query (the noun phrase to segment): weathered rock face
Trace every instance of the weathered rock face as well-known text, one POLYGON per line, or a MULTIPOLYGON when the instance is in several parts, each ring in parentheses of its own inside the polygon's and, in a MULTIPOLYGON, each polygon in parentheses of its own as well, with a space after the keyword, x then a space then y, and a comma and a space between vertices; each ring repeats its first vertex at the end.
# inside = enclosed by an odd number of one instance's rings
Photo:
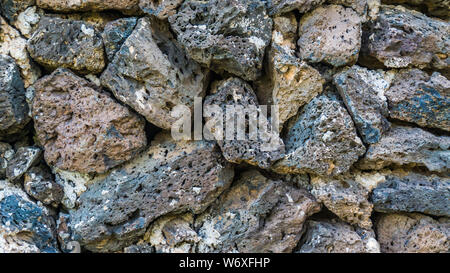
POLYGON ((274 30, 272 36, 272 43, 269 52, 266 70, 267 75, 259 80, 256 84, 257 87, 256 92, 260 103, 266 105, 274 105, 278 106, 279 115, 278 120, 281 125, 296 114, 301 106, 307 103, 320 93, 322 92, 322 86, 324 82, 319 72, 295 56, 295 46, 297 27, 297 21, 294 13, 290 13, 274 18, 274 30))
POLYGON ((101 76, 102 84, 111 90, 118 99, 129 105, 153 124, 164 129, 169 129, 177 119, 170 115, 175 106, 180 105, 193 109, 195 97, 203 97, 207 84, 208 72, 203 69, 196 63, 187 57, 184 51, 173 38, 167 26, 162 22, 144 18, 139 20, 135 29, 122 46, 113 60, 101 76))
POLYGON ((36 4, 41 8, 61 12, 86 11, 95 11, 110 10, 112 9, 121 11, 125 13, 136 13, 139 9, 138 4, 140 0, 110 0, 106 1, 100 0, 81 0, 83 1, 75 0, 36 0, 36 4))
POLYGON ((394 212, 420 212, 430 215, 450 217, 450 179, 447 177, 440 177, 435 175, 415 173, 407 173, 402 175, 391 174, 385 177, 385 182, 379 184, 374 190, 371 199, 376 211, 391 213, 394 212))
POLYGON ((198 248, 200 252, 291 252, 301 238, 303 224, 307 217, 319 211, 320 207, 314 199, 307 191, 295 187, 283 181, 272 181, 264 177, 257 171, 249 171, 242 174, 240 179, 234 183, 232 188, 221 196, 213 206, 196 220, 198 234, 202 239, 199 243, 198 248))
POLYGON ((184 0, 161 0, 157 1, 153 0, 140 0, 139 2, 139 6, 141 10, 147 14, 155 16, 159 18, 160 19, 165 19, 175 14, 177 10, 177 9, 181 4, 184 0))
POLYGON ((13 157, 15 152, 11 145, 7 143, 0 142, 0 180, 2 180, 6 178, 6 171, 8 164, 8 163, 13 157))
POLYGON ((379 2, 379 0, 331 0, 327 0, 327 3, 332 4, 341 5, 345 7, 349 7, 353 9, 359 16, 363 17, 367 15, 369 7, 369 4, 371 4, 371 2, 379 2))
POLYGON ((373 226, 370 217, 372 212, 373 206, 368 200, 369 191, 357 181, 356 177, 350 174, 335 176, 334 178, 314 176, 311 177, 311 183, 313 186, 311 193, 315 196, 318 201, 323 203, 326 207, 344 221, 353 225, 357 225, 362 228, 369 229, 373 226))
POLYGON ((306 233, 302 239, 300 248, 297 252, 302 253, 380 253, 380 246, 376 239, 373 231, 367 231, 353 227, 343 222, 334 219, 318 221, 310 220, 306 222, 306 233))
POLYGON ((367 170, 379 170, 387 166, 402 165, 425 166, 431 171, 442 172, 448 171, 450 163, 450 154, 449 150, 450 144, 450 137, 446 136, 436 136, 421 129, 401 126, 396 125, 377 143, 370 146, 362 160, 358 164, 359 168, 367 170))
POLYGON ((103 181, 99 181, 89 187, 87 191, 81 195, 79 202, 80 206, 71 212, 71 226, 74 232, 74 238, 91 251, 105 252, 118 250, 138 240, 145 232, 147 226, 158 217, 170 213, 192 212, 198 214, 202 212, 231 184, 234 173, 229 163, 224 160, 214 143, 205 141, 189 142, 172 142, 170 135, 163 134, 158 136, 147 151, 129 163, 111 173, 103 181))
POLYGON ((42 152, 41 148, 35 147, 20 147, 8 163, 6 170, 6 176, 10 181, 14 182, 18 182, 18 179, 22 177, 28 169, 37 164, 41 158, 42 152))
POLYGON ((130 159, 146 146, 146 137, 144 129, 144 121, 125 107, 119 104, 108 94, 102 91, 82 78, 65 69, 58 69, 52 74, 41 79, 34 85, 36 93, 32 104, 32 114, 38 140, 45 150, 45 159, 48 164, 61 169, 87 173, 95 172, 102 173, 130 159))
POLYGON ((389 107, 390 117, 401 120, 418 124, 419 126, 436 128, 448 131, 450 131, 450 82, 447 78, 436 72, 430 76, 426 73, 418 69, 410 69, 406 70, 402 70, 395 75, 392 85, 386 93, 389 103, 389 107))
POLYGON ((245 162, 265 169, 270 167, 272 163, 282 158, 284 153, 284 144, 278 134, 277 128, 272 130, 266 117, 258 104, 257 98, 250 85, 238 78, 229 78, 229 79, 214 83, 212 88, 211 95, 205 98, 204 108, 216 106, 221 110, 221 113, 217 113, 213 116, 206 118, 207 122, 220 123, 219 128, 223 128, 220 124, 225 124, 226 132, 219 133, 216 127, 210 128, 209 132, 217 141, 225 158, 231 162, 238 163, 245 162), (250 124, 255 125, 260 124, 259 129, 266 129, 265 133, 259 132, 254 132, 255 127, 250 128, 250 124), (231 112, 230 106, 235 107, 235 113, 231 112), (230 128, 238 128, 235 130, 230 130, 230 128))
POLYGON ((284 13, 289 12, 294 10, 298 10, 300 13, 304 13, 316 7, 325 2, 325 0, 270 0, 272 1, 268 1, 268 10, 270 15, 275 15, 284 13))
POLYGON ((427 17, 421 13, 405 9, 401 7, 386 6, 382 6, 377 20, 370 23, 363 39, 363 45, 361 50, 362 60, 365 65, 369 67, 375 65, 374 59, 379 61, 387 67, 394 68, 414 67, 423 68, 445 69, 449 67, 450 27, 448 23, 440 20, 427 17))
POLYGON ((427 11, 427 15, 431 16, 440 17, 444 19, 448 19, 450 15, 450 6, 448 2, 449 1, 443 0, 383 0, 381 1, 385 4, 404 4, 412 6, 416 6, 421 8, 425 6, 427 11))
POLYGON ((24 176, 24 188, 27 194, 46 205, 48 205, 57 208, 61 201, 64 195, 63 187, 59 184, 55 183, 50 173, 42 167, 38 166, 30 169, 24 176))
POLYGON ((352 165, 364 154, 365 148, 357 135, 352 119, 345 109, 336 101, 322 95, 314 99, 301 110, 296 117, 289 122, 288 128, 288 132, 284 140, 286 146, 287 154, 283 159, 275 164, 273 168, 275 172, 284 173, 312 173, 320 175, 336 175, 347 172, 352 165))
POLYGON ((49 212, 45 207, 38 205, 30 200, 22 190, 6 181, 0 179, 0 253, 19 253, 59 252, 54 231, 55 225, 54 221, 49 212))
POLYGON ((338 5, 331 5, 320 7, 303 16, 300 21, 299 28, 299 38, 298 42, 299 50, 299 54, 302 59, 312 63, 325 62, 334 66, 341 66, 355 63, 358 58, 361 45, 361 19, 356 12, 349 8, 345 8, 338 5))
POLYGON ((272 26, 272 19, 267 15, 264 3, 259 0, 214 0, 202 1, 197 0, 193 1, 185 1, 178 10, 177 14, 170 16, 169 20, 178 40, 186 49, 190 57, 201 64, 206 66, 219 73, 226 71, 247 80, 254 80, 260 76, 261 72, 265 48, 270 42, 272 26))
POLYGON ((386 118, 388 115, 388 105, 387 100, 384 94, 390 85, 390 77, 381 71, 371 71, 356 65, 335 75, 334 82, 349 112, 352 117, 356 127, 362 138, 365 143, 370 144, 378 142, 384 132, 390 129, 390 124, 386 118))
POLYGON ((28 116, 28 106, 25 99, 25 93, 24 84, 21 78, 19 70, 15 62, 11 57, 4 55, 0 55, 0 140, 15 135, 20 134, 22 130, 30 120, 28 116))
POLYGON ((26 46, 27 42, 20 34, 17 30, 13 28, 0 16, 0 54, 5 55, 12 57, 15 61, 20 70, 20 73, 23 79, 25 87, 26 88, 35 82, 39 78, 41 74, 40 70, 29 57, 26 46))
POLYGON ((43 66, 52 70, 60 67, 69 68, 80 73, 88 74, 101 72, 105 66, 104 51, 101 35, 97 32, 93 26, 82 21, 76 21, 56 18, 44 17, 40 21, 37 29, 29 40, 27 46, 29 53, 34 60, 43 66))
POLYGON ((20 13, 24 11, 29 7, 34 5, 36 1, 37 0, 4 0, 0 2, 0 10, 4 17, 10 22, 16 20, 20 13))
POLYGON ((445 253, 449 251, 450 221, 446 218, 441 218, 437 220, 421 214, 414 213, 412 214, 386 214, 381 216, 377 223, 377 233, 382 252, 393 253, 445 253))
POLYGON ((137 18, 132 17, 130 18, 126 18, 120 19, 110 22, 106 25, 102 34, 103 42, 105 47, 105 51, 108 59, 108 61, 113 61, 115 55, 125 41, 131 34, 135 27, 137 23, 137 18))

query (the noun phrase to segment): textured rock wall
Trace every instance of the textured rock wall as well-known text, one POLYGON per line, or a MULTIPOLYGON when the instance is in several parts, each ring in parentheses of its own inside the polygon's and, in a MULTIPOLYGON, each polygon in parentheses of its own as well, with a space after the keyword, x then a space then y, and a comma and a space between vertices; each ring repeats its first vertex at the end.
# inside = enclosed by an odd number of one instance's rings
MULTIPOLYGON (((0 252, 299 252, 450 252, 450 44, 449 1, 438 0, 120 0, 108 1, 0 0, 0 252), (216 130, 203 140, 175 140, 171 133, 180 120, 172 114, 180 109, 191 111, 187 124, 191 124, 198 106, 205 108, 216 105, 224 114, 229 106, 255 109, 264 128, 276 119, 277 129, 268 132, 265 139, 251 138, 252 116, 243 115, 244 139, 222 140, 216 130), (266 105, 278 107, 266 112, 266 105)), ((215 119, 210 115, 204 117, 204 123, 212 123, 215 119)))

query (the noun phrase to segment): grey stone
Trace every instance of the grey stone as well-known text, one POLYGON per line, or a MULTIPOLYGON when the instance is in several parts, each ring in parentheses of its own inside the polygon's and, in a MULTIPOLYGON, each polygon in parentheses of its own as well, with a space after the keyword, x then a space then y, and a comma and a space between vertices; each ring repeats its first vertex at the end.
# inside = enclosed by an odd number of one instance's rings
POLYGON ((0 139, 8 139, 12 136, 20 134, 29 121, 28 112, 28 106, 25 99, 25 91, 23 82, 18 68, 15 62, 11 57, 4 55, 0 55, 0 139))
POLYGON ((105 47, 105 51, 108 59, 108 61, 112 62, 116 53, 121 47, 125 41, 131 34, 135 27, 137 23, 137 18, 132 17, 128 18, 124 18, 120 19, 107 23, 102 34, 103 42, 105 47))
POLYGON ((361 44, 361 19, 356 12, 349 8, 345 8, 339 5, 328 5, 317 8, 303 16, 300 21, 299 28, 299 37, 298 44, 300 58, 306 61, 314 63, 321 62, 325 62, 334 66, 341 66, 349 64, 353 64, 357 61, 361 44))
POLYGON ((264 3, 259 0, 214 0, 202 1, 196 0, 194 1, 184 1, 177 13, 169 18, 172 28, 176 34, 178 40, 186 49, 190 57, 201 64, 206 66, 219 73, 226 71, 247 80, 256 80, 261 74, 265 47, 269 45, 271 37, 272 19, 267 15, 264 3))
POLYGON ((371 217, 373 206, 369 201, 369 190, 357 181, 357 178, 351 173, 340 175, 332 178, 328 177, 312 176, 311 181, 313 188, 311 192, 319 202, 323 203, 329 210, 335 214, 342 220, 350 224, 358 226, 365 229, 370 229, 372 225, 371 217))
POLYGON ((57 18, 43 17, 40 21, 37 29, 28 41, 27 48, 32 58, 38 63, 47 68, 52 70, 60 67, 69 68, 82 74, 97 73, 102 71, 105 65, 104 49, 101 36, 93 26, 82 21, 69 20, 57 18))
POLYGON ((388 166, 399 166, 403 165, 422 166, 427 167, 430 171, 443 172, 449 171, 450 163, 450 137, 446 136, 436 136, 419 128, 414 128, 394 125, 381 139, 378 143, 370 145, 365 155, 357 165, 360 168, 366 170, 379 170, 388 166))
POLYGON ((421 8, 426 7, 426 14, 430 16, 440 17, 440 18, 444 19, 448 19, 450 16, 450 3, 446 0, 383 0, 381 1, 385 4, 406 4, 408 8, 409 7, 421 8))
POLYGON ((357 135, 352 119, 345 108, 338 102, 323 95, 315 98, 302 109, 288 124, 286 137, 284 139, 286 147, 287 153, 285 157, 274 165, 273 170, 279 173, 312 173, 320 175, 336 175, 347 172, 352 165, 365 153, 365 147, 357 135))
POLYGON ((49 172, 41 166, 33 167, 27 171, 24 175, 24 188, 27 194, 46 205, 48 205, 57 208, 61 202, 64 195, 63 187, 55 182, 53 178, 49 172))
POLYGON ((10 22, 16 20, 20 13, 24 11, 29 7, 34 5, 36 1, 37 0, 4 0, 0 1, 0 11, 6 19, 10 22))
POLYGON ((148 150, 140 156, 112 172, 104 179, 93 184, 79 198, 79 207, 71 212, 71 227, 73 231, 73 238, 88 250, 99 252, 107 252, 116 251, 134 243, 144 234, 148 225, 159 217, 169 213, 191 212, 198 214, 202 212, 231 184, 234 173, 233 169, 223 158, 213 142, 201 141, 186 141, 174 142, 168 134, 163 133, 158 135, 148 150))
POLYGON ((161 21, 142 18, 138 22, 133 32, 128 38, 117 53, 114 59, 101 76, 102 85, 110 89, 119 100, 129 105, 149 121, 159 127, 169 130, 177 119, 170 115, 175 106, 180 105, 193 109, 195 97, 203 97, 207 86, 208 72, 186 56, 184 51, 170 33, 168 25, 161 21))
POLYGON ((389 213, 396 212, 418 212, 438 216, 450 217, 450 178, 446 177, 441 177, 431 174, 423 174, 411 172, 403 175, 387 175, 384 183, 380 183, 374 190, 372 195, 371 200, 374 205, 374 210, 381 212, 385 212, 389 213))
POLYGON ((206 109, 211 106, 219 106, 222 112, 210 117, 205 118, 207 122, 224 124, 219 128, 226 128, 220 135, 214 126, 209 132, 217 141, 225 158, 229 161, 235 163, 245 162, 266 169, 270 167, 272 163, 282 158, 285 150, 283 142, 279 136, 277 128, 271 129, 265 114, 259 106, 257 98, 250 85, 241 79, 232 77, 226 80, 214 83, 212 88, 211 95, 205 98, 204 107, 206 109), (229 106, 233 106, 237 112, 233 114, 230 113, 229 106), (259 125, 258 132, 254 132, 250 127, 259 125), (229 127, 233 128, 232 134, 226 133, 231 131, 229 127), (262 137, 264 128, 266 134, 262 137), (242 129, 237 131, 236 127, 242 129))
POLYGON ((22 176, 22 175, 26 173, 28 169, 37 164, 41 158, 42 153, 42 149, 35 147, 22 147, 17 150, 12 159, 8 162, 8 166, 6 170, 6 177, 11 181, 17 182, 22 176))
POLYGON ((55 227, 55 223, 50 213, 46 208, 31 201, 22 190, 7 182, 0 180, 0 253, 29 253, 48 252, 52 253, 59 252, 56 240, 55 227))
POLYGON ((289 12, 294 10, 298 10, 300 13, 304 13, 320 5, 326 1, 324 0, 271 0, 266 2, 268 2, 268 11, 270 15, 277 15, 283 13, 289 12))
POLYGON ((418 12, 405 9, 399 6, 395 7, 391 6, 382 6, 379 15, 376 20, 368 24, 365 30, 362 45, 360 62, 364 65, 368 67, 376 66, 377 61, 387 67, 394 68, 403 68, 410 67, 440 69, 445 69, 449 68, 450 58, 449 50, 450 46, 450 26, 448 23, 438 19, 430 18, 418 12))
POLYGON ((13 157, 15 152, 11 145, 7 143, 0 142, 0 180, 2 180, 6 178, 6 171, 8 164, 8 163, 13 157))
POLYGON ((245 253, 292 252, 300 239, 303 229, 303 224, 308 217, 320 210, 320 206, 308 192, 283 181, 273 181, 264 177, 257 170, 251 170, 241 174, 240 178, 234 183, 232 188, 221 196, 213 206, 196 220, 196 229, 202 239, 199 243, 198 248, 199 252, 241 252, 245 253))
POLYGON ((426 73, 418 69, 402 70, 396 74, 391 86, 386 93, 388 100, 390 117, 396 119, 418 124, 419 126, 435 128, 450 131, 450 82, 448 79, 437 72, 435 72, 430 76, 426 73))
POLYGON ((324 220, 318 221, 310 220, 305 224, 306 232, 300 243, 302 245, 298 251, 300 253, 380 253, 380 248, 379 243, 376 241, 375 232, 362 230, 335 219, 330 220, 324 220))
POLYGON ((384 132, 388 131, 390 127, 390 123, 386 118, 388 115, 388 104, 384 93, 389 87, 390 81, 386 79, 385 73, 381 71, 372 71, 355 65, 354 66, 339 73, 334 76, 334 83, 348 110, 364 142, 370 144, 378 142, 382 136, 384 132))

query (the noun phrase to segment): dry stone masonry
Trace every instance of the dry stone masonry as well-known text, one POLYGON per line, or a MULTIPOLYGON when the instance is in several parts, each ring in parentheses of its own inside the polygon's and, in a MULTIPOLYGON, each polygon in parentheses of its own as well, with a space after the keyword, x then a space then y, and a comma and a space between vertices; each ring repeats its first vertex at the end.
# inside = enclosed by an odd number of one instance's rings
POLYGON ((450 252, 450 3, 445 0, 25 0, 0 0, 0 253, 73 253, 88 252, 155 253, 359 253, 450 252))

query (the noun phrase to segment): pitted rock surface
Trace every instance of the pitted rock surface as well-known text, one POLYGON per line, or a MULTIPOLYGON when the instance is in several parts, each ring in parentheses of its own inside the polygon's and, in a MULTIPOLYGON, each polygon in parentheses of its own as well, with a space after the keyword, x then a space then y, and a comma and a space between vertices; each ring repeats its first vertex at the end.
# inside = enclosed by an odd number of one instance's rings
POLYGON ((389 103, 389 112, 391 118, 418 124, 418 126, 435 128, 450 131, 450 81, 439 73, 435 71, 431 76, 424 72, 418 69, 401 70, 394 78, 391 86, 386 93, 389 103))
POLYGON ((19 69, 16 64, 13 58, 5 55, 0 55, 0 139, 5 139, 15 135, 20 134, 29 121, 28 112, 29 110, 26 102, 24 84, 20 75, 19 69))
POLYGON ((320 206, 306 190, 298 188, 284 181, 272 181, 264 177, 256 169, 243 173, 230 190, 223 194, 213 206, 204 214, 199 217, 196 222, 198 233, 202 240, 197 248, 202 252, 273 252, 277 253, 284 252, 291 252, 300 239, 306 218, 320 210, 320 206))
POLYGON ((172 36, 167 25, 163 22, 142 17, 138 22, 133 32, 128 38, 101 76, 102 84, 113 92, 119 100, 129 105, 149 121, 159 127, 169 130, 177 119, 170 115, 175 106, 180 105, 193 109, 195 97, 203 97, 207 84, 208 72, 190 59, 172 36))
POLYGON ((58 69, 52 74, 41 79, 34 85, 36 92, 33 102, 32 113, 38 140, 45 149, 45 159, 48 164, 62 169, 84 173, 102 173, 130 159, 145 147, 147 142, 144 127, 144 121, 130 110, 115 101, 108 93, 104 92, 84 79, 77 76, 67 69, 58 69))
POLYGON ((100 73, 103 69, 105 65, 105 60, 103 44, 101 36, 93 26, 82 21, 71 20, 47 17, 43 17, 40 21, 37 29, 29 40, 27 46, 30 56, 38 63, 47 68, 52 70, 60 67, 69 68, 80 73, 86 74, 93 73, 100 73))
POLYGON ((301 18, 299 26, 299 38, 298 43, 300 56, 303 60, 314 63, 321 62, 325 62, 331 65, 336 66, 350 65, 355 63, 358 58, 361 45, 361 19, 356 12, 349 8, 345 8, 339 5, 330 5, 317 8, 301 18))
POLYGON ((138 5, 140 0, 110 0, 106 1, 102 0, 45 0, 36 0, 36 4, 41 8, 61 12, 86 11, 96 11, 109 10, 113 9, 121 11, 125 13, 136 13, 139 9, 138 5))
POLYGON ((50 173, 45 168, 41 166, 36 166, 38 167, 33 167, 26 172, 24 176, 24 188, 27 194, 31 196, 35 199, 40 201, 44 204, 57 208, 61 202, 64 195, 64 190, 62 186, 56 183, 50 173))
POLYGON ((428 17, 418 12, 405 9, 399 6, 381 6, 379 15, 376 20, 371 22, 363 38, 361 53, 363 59, 363 63, 368 66, 375 66, 377 61, 390 68, 402 68, 411 67, 441 69, 448 69, 449 65, 450 31, 450 25, 442 20, 428 17))
POLYGON ((113 61, 115 55, 125 41, 131 34, 135 27, 137 23, 137 18, 132 17, 130 18, 126 18, 120 19, 107 23, 102 34, 103 42, 105 47, 105 51, 108 59, 108 61, 113 61))
POLYGON ((439 17, 443 19, 448 19, 450 15, 450 5, 447 0, 382 0, 383 5, 384 4, 403 4, 419 8, 426 6, 426 13, 428 16, 432 16, 439 17))
POLYGON ((325 2, 325 0, 271 0, 269 1, 268 2, 268 10, 270 15, 276 15, 288 12, 295 10, 297 10, 301 13, 304 13, 316 7, 325 2))
POLYGON ((140 0, 139 2, 139 6, 144 13, 155 16, 159 18, 160 19, 165 19, 172 15, 173 15, 177 12, 177 8, 181 5, 184 0, 157 0, 159 1, 151 0, 140 0))
POLYGON ((379 170, 387 166, 399 166, 404 165, 423 166, 427 168, 431 171, 440 172, 446 172, 450 167, 450 137, 446 136, 437 136, 418 128, 407 127, 403 126, 394 126, 378 143, 370 145, 364 157, 358 164, 358 167, 365 170, 379 170))
POLYGON ((345 109, 341 106, 339 102, 322 95, 315 98, 309 103, 289 122, 287 135, 284 139, 287 151, 285 157, 273 166, 274 171, 280 173, 311 173, 321 175, 336 175, 347 172, 352 165, 365 153, 365 148, 362 142, 357 135, 352 119, 345 109))
POLYGON ((30 168, 38 163, 41 158, 42 153, 42 149, 35 147, 20 147, 8 163, 6 170, 6 177, 12 182, 18 182, 17 180, 23 176, 28 170, 30 168))
POLYGON ((370 144, 378 142, 384 133, 389 130, 390 124, 386 117, 388 116, 388 104, 385 92, 390 86, 390 77, 381 71, 371 71, 356 65, 335 75, 334 82, 349 112, 352 117, 356 127, 364 142, 370 144))
POLYGON ((266 169, 270 167, 272 163, 282 158, 285 150, 284 144, 278 133, 278 128, 274 128, 269 123, 264 113, 259 106, 257 98, 250 85, 238 78, 229 78, 229 79, 214 83, 212 88, 211 95, 205 98, 204 107, 206 109, 213 106, 220 108, 221 112, 207 118, 207 122, 223 124, 235 129, 219 133, 217 127, 210 128, 209 132, 217 141, 225 158, 229 161, 235 163, 245 162, 266 169), (258 124, 260 132, 255 132, 253 126, 251 129, 249 124, 253 125, 258 124), (231 113, 230 106, 234 107, 236 113, 231 113), (241 120, 243 129, 237 125, 241 120), (261 132, 265 129, 264 133, 261 132))
POLYGON ((246 80, 254 80, 261 75, 262 66, 265 48, 270 44, 272 21, 266 11, 264 3, 259 0, 213 0, 203 1, 196 0, 183 2, 177 13, 169 18, 172 28, 176 34, 178 40, 186 49, 190 57, 201 64, 206 66, 219 73, 228 72, 246 80))
POLYGON ((101 252, 114 251, 129 245, 138 240, 145 232, 149 224, 160 216, 170 213, 192 212, 198 214, 202 212, 226 189, 230 186, 234 173, 233 168, 223 158, 213 142, 201 141, 188 141, 174 142, 169 135, 163 133, 158 135, 148 150, 134 160, 114 171, 102 181, 98 181, 79 197, 80 206, 71 212, 71 226, 74 231, 74 236, 83 246, 92 251, 101 252))

